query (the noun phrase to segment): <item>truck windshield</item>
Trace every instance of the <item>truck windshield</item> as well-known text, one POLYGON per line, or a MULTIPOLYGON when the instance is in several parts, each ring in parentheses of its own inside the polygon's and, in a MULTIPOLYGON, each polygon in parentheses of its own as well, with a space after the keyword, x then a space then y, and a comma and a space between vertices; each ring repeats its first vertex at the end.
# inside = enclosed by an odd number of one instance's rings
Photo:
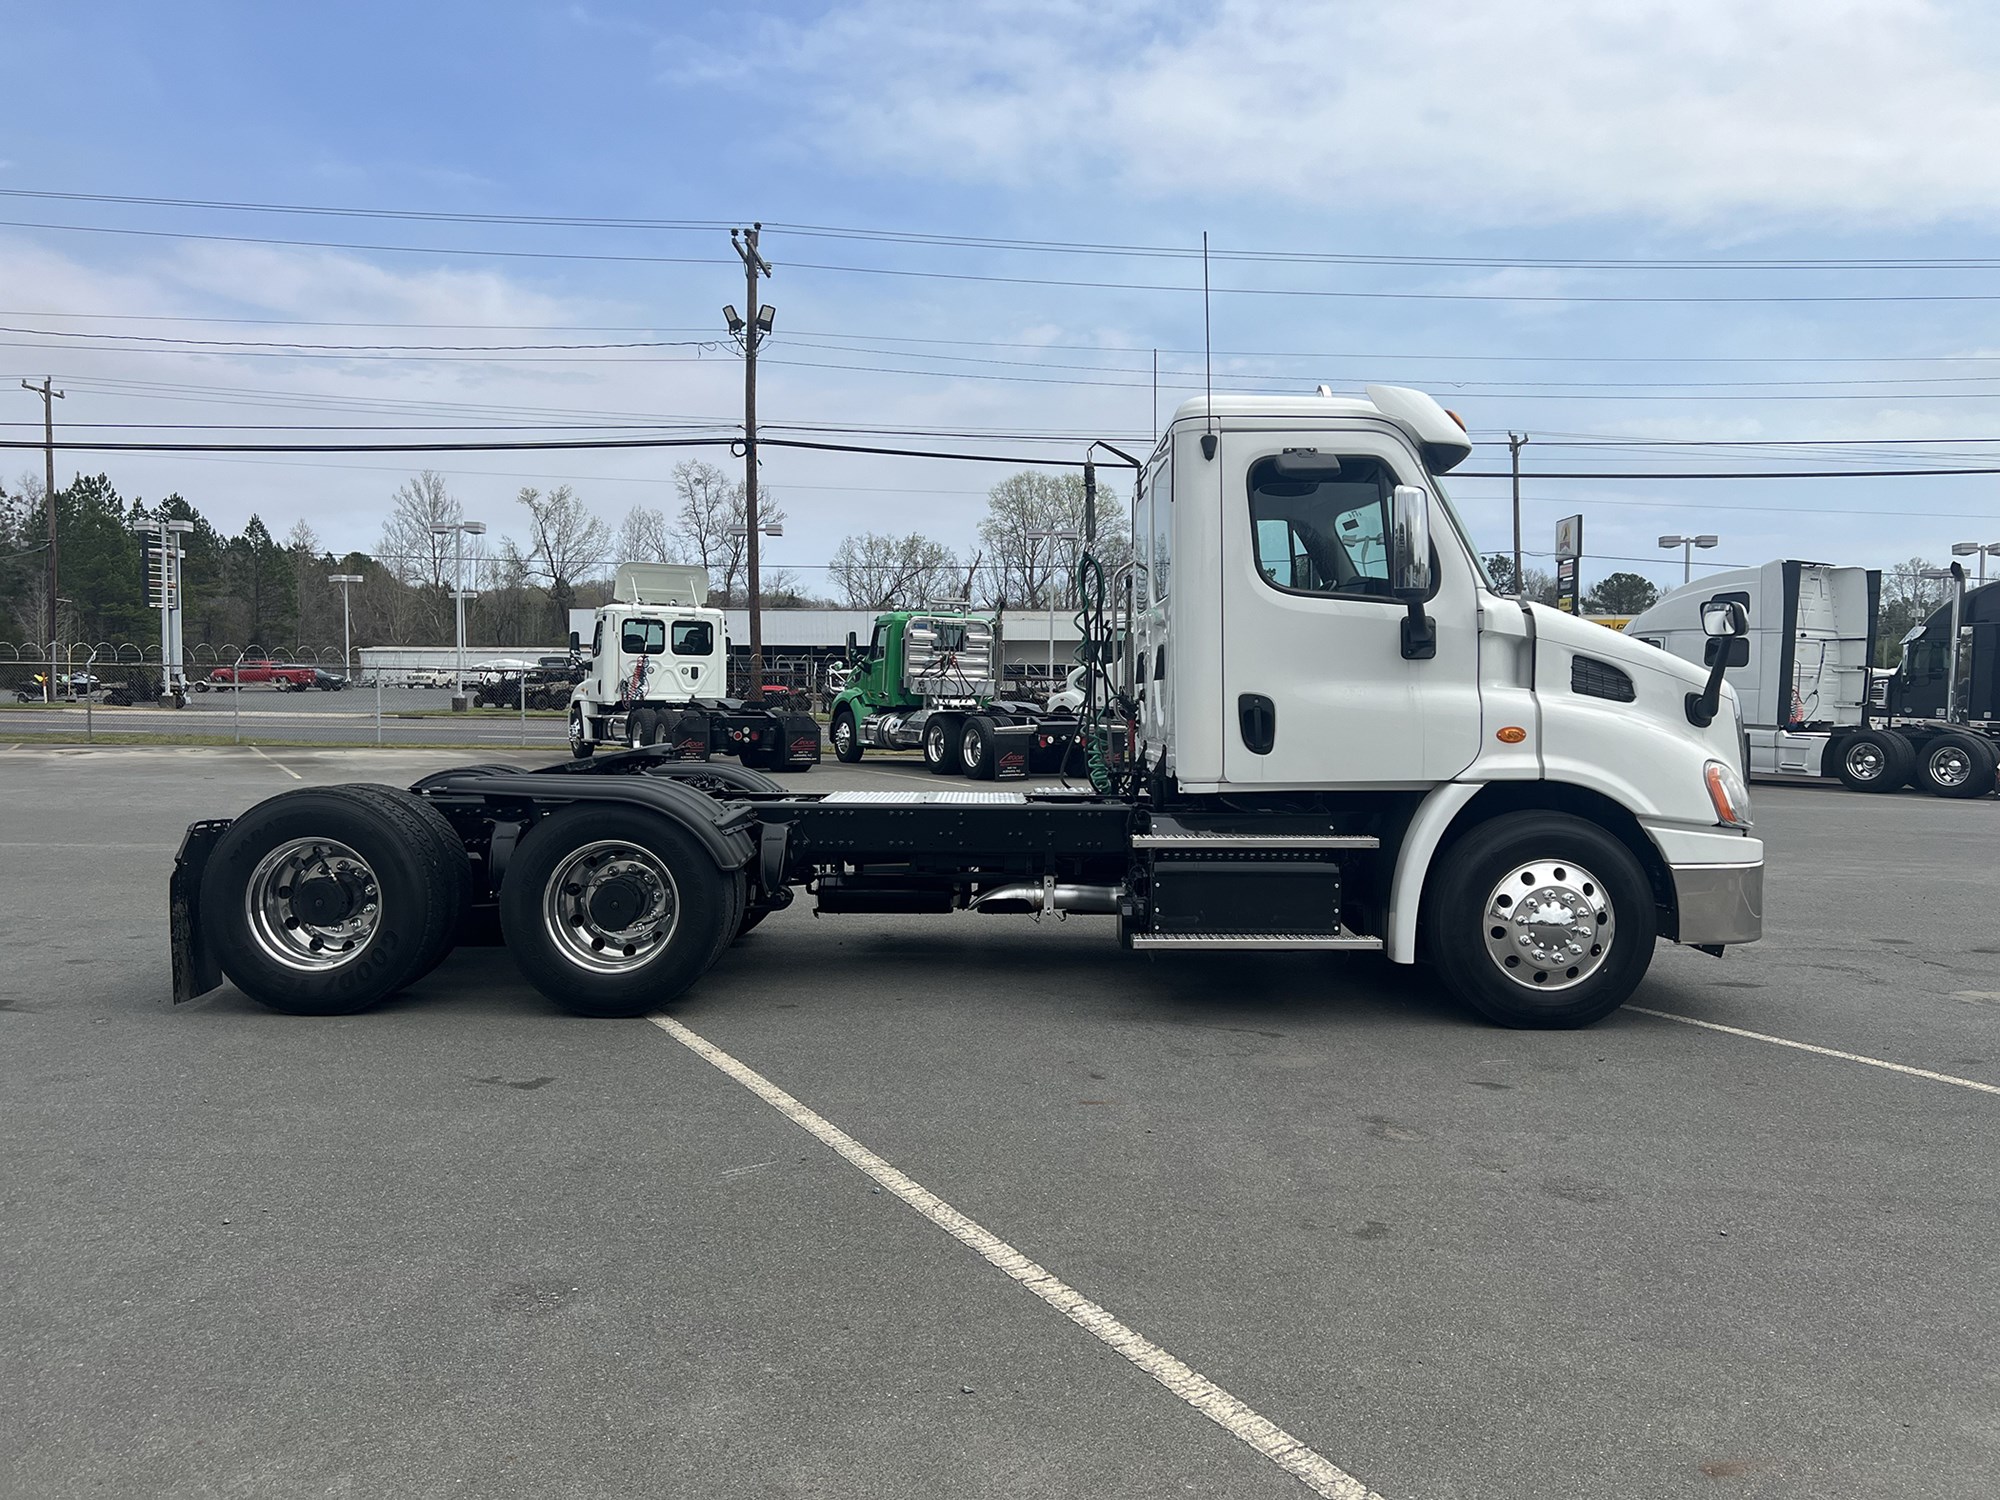
POLYGON ((655 619, 628 619, 623 624, 621 638, 621 651, 629 655, 661 654, 665 648, 665 627, 662 621, 655 619))

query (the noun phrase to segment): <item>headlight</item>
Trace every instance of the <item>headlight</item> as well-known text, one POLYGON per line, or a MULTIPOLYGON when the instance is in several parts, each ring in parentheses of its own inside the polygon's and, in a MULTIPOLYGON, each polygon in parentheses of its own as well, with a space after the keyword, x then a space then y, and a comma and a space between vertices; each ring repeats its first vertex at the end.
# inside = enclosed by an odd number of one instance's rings
POLYGON ((1710 759, 1704 767, 1705 781, 1719 824, 1748 829, 1751 825, 1749 794, 1743 777, 1733 768, 1720 761, 1710 759))

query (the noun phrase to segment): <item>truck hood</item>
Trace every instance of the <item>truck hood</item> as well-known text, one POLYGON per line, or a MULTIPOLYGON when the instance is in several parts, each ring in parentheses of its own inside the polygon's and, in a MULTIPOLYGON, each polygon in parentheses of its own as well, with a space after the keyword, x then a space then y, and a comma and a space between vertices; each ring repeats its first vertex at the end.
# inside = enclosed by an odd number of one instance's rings
MULTIPOLYGON (((1603 625, 1536 603, 1528 604, 1539 638, 1633 671, 1659 677, 1696 692, 1706 684, 1707 673, 1705 668, 1603 625)), ((1734 690, 1725 677, 1724 697, 1734 701, 1734 690)))

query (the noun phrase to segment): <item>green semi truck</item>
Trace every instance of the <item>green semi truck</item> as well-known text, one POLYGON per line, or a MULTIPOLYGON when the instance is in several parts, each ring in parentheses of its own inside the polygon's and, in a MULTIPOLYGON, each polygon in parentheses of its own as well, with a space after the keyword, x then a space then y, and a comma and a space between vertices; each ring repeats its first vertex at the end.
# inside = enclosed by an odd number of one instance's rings
POLYGON ((830 737, 840 761, 858 762, 866 749, 919 749, 932 773, 992 780, 1059 771, 1078 740, 1081 722, 1074 711, 1001 696, 1004 683, 997 618, 965 609, 894 610, 878 615, 865 649, 852 633, 848 639, 849 675, 831 707, 830 737))

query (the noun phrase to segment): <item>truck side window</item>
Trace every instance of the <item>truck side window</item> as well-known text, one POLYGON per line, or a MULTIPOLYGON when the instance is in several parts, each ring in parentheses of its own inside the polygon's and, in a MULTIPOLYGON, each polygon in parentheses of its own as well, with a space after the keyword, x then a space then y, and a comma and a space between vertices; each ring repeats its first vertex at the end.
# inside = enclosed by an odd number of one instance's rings
POLYGON ((1158 603, 1167 597, 1171 574, 1171 449, 1165 450, 1143 476, 1144 505, 1142 509, 1150 541, 1149 575, 1151 600, 1158 603))
POLYGON ((675 621, 672 631, 672 654, 687 656, 707 656, 713 654, 713 638, 712 621, 675 621))
POLYGON ((870 660, 880 660, 884 654, 884 626, 878 622, 875 626, 871 636, 867 654, 870 660))
POLYGON ((662 621, 655 619, 627 619, 622 626, 621 651, 628 655, 649 655, 662 653, 665 648, 665 628, 662 621))
POLYGON ((591 654, 593 658, 602 655, 604 626, 603 621, 599 620, 595 623, 591 647, 591 654))
POLYGON ((1250 474, 1250 509, 1258 567, 1266 580, 1282 590, 1307 593, 1390 597, 1388 546, 1390 497, 1399 479, 1386 463, 1372 456, 1341 455, 1339 477, 1321 481, 1281 479, 1269 458, 1253 465, 1250 474))

